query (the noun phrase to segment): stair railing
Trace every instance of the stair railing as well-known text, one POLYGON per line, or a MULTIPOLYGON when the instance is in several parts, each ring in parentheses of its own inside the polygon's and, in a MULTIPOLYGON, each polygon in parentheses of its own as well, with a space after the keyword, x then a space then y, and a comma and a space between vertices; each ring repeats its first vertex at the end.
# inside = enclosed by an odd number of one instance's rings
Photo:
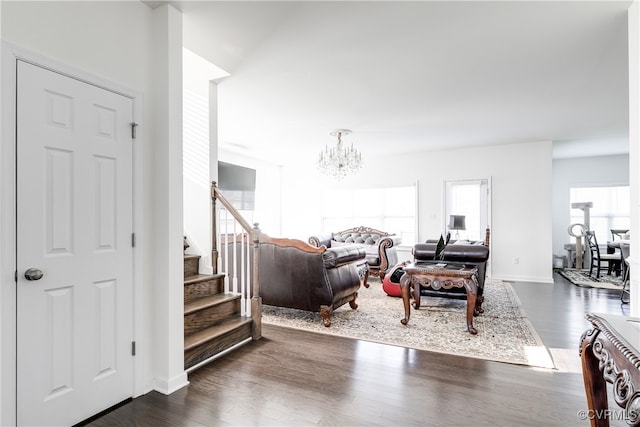
POLYGON ((212 226, 212 251, 211 255, 213 274, 224 273, 224 292, 240 295, 241 299, 241 315, 251 317, 253 324, 251 337, 255 340, 261 338, 261 312, 262 300, 260 294, 260 287, 258 266, 259 256, 260 230, 257 223, 252 227, 218 189, 215 181, 212 181, 211 189, 212 210, 211 214, 212 226))

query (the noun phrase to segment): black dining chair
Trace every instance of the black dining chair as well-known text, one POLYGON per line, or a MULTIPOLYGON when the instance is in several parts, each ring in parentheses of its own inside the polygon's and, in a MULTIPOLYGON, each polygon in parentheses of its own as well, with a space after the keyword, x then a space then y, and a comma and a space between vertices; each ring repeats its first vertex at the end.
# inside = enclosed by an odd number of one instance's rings
POLYGON ((607 262, 608 271, 610 271, 614 268, 619 271, 620 270, 621 258, 620 253, 608 254, 606 253, 602 254, 598 245, 595 232, 591 230, 585 231, 588 246, 591 253, 591 260, 590 264, 589 275, 593 276, 594 267, 596 267, 596 278, 600 278, 600 272, 603 262, 607 262))

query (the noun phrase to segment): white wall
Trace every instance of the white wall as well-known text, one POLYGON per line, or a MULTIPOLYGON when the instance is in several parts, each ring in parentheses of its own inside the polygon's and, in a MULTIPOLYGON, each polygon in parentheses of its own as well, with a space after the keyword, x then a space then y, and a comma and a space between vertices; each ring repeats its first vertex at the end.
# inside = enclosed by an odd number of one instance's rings
POLYGON ((551 252, 552 248, 551 186, 552 166, 550 141, 537 142, 446 151, 404 154, 379 158, 363 155, 365 163, 362 170, 338 183, 319 174, 310 162, 301 161, 299 165, 283 167, 283 236, 305 240, 320 229, 320 221, 317 197, 321 189, 338 187, 361 188, 408 185, 419 182, 419 239, 437 238, 442 231, 442 185, 444 179, 492 178, 492 208, 491 231, 493 277, 500 279, 539 282, 552 282, 551 252), (512 263, 515 257, 519 258, 519 264, 512 263))
POLYGON ((150 64, 148 54, 152 40, 151 27, 152 13, 148 7, 138 2, 79 2, 20 1, 16 2, 2 2, 3 13, 2 36, 4 40, 14 42, 35 52, 88 71, 96 75, 133 88, 144 89, 148 82, 150 64))
POLYGON ((552 195, 553 217, 553 255, 568 256, 568 252, 564 248, 564 244, 573 243, 575 239, 568 235, 570 208, 570 196, 569 191, 571 187, 580 186, 604 186, 629 185, 629 155, 624 155, 589 157, 569 159, 553 159, 553 188, 552 195))
POLYGON ((183 202, 184 232, 190 246, 185 253, 200 255, 199 271, 203 274, 212 274, 211 247, 212 240, 211 231, 212 226, 211 215, 211 181, 217 180, 217 168, 210 165, 217 165, 217 148, 218 94, 217 79, 226 75, 218 67, 183 47, 183 84, 184 96, 183 133, 184 137, 183 146, 183 183, 184 187, 183 202))
POLYGON ((630 315, 636 317, 640 316, 640 281, 638 273, 640 269, 640 253, 637 248, 640 243, 640 174, 638 170, 640 166, 640 2, 635 0, 629 9, 628 15, 629 41, 628 45, 629 55, 629 141, 630 151, 629 158, 631 201, 631 241, 632 239, 630 259, 631 295, 630 303, 631 307, 630 315))
MULTIPOLYGON (((209 81, 204 81, 207 90, 203 93, 188 91, 185 84, 184 100, 185 104, 184 124, 183 169, 184 202, 183 206, 184 226, 184 233, 190 245, 186 253, 201 255, 199 270, 202 274, 211 274, 211 197, 210 184, 212 179, 210 175, 210 158, 211 154, 210 145, 210 136, 209 121, 210 117, 209 94, 209 81)), ((217 89, 214 85, 212 89, 217 89)))
MULTIPOLYGON (((181 103, 176 100, 181 91, 180 63, 182 27, 181 15, 169 5, 153 10, 141 2, 0 2, 2 22, 2 41, 73 70, 77 70, 98 80, 116 84, 139 94, 136 110, 144 112, 136 118, 142 124, 136 144, 142 144, 141 154, 143 170, 135 170, 140 182, 135 195, 141 200, 142 211, 136 212, 138 241, 136 268, 137 288, 142 289, 136 298, 137 315, 135 325, 139 352, 138 356, 135 393, 142 393, 154 387, 165 393, 187 384, 183 368, 182 291, 182 252, 181 103)), ((6 363, 8 354, 15 354, 15 343, 3 330, 2 341, 3 358, 0 373, 3 385, 0 396, 0 425, 14 424, 15 410, 12 381, 15 371, 6 363)), ((13 255, 0 248, 1 277, 0 292, 0 319, 13 319, 16 307, 4 297, 14 285, 5 259, 13 255)), ((11 142, 4 131, 12 126, 3 112, 2 154, 11 142)), ((1 241, 14 239, 7 224, 3 222, 1 241)), ((4 197, 0 202, 3 221, 12 201, 4 197)), ((2 89, 3 97, 13 91, 4 78, 2 89)), ((5 179, 0 184, 4 192, 6 183, 5 179)), ((2 158, 2 165, 9 160, 2 158)), ((3 53, 9 50, 3 45, 3 53)))

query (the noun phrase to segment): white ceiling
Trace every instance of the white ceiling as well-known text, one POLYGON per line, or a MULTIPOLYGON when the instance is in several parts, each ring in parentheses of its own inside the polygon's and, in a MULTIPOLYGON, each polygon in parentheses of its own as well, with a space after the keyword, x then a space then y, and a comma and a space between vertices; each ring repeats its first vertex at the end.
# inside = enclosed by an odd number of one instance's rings
POLYGON ((628 152, 628 102, 627 1, 497 1, 387 1, 284 1, 197 1, 172 3, 184 13, 184 46, 231 74, 219 82, 219 146, 247 152, 256 157, 282 162, 304 155, 316 155, 325 144, 336 142, 328 133, 337 128, 348 128, 354 132, 343 141, 357 145, 364 157, 394 152, 408 152, 547 140, 558 141, 558 156, 628 152))

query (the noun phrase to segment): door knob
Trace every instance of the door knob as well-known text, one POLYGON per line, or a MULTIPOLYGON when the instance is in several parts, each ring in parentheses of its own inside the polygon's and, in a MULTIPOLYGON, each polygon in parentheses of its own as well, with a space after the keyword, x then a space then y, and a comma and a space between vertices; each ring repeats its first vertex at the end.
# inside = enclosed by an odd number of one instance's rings
POLYGON ((40 269, 34 268, 30 268, 25 271, 24 276, 27 280, 32 281, 38 280, 42 278, 43 277, 43 273, 40 269))

